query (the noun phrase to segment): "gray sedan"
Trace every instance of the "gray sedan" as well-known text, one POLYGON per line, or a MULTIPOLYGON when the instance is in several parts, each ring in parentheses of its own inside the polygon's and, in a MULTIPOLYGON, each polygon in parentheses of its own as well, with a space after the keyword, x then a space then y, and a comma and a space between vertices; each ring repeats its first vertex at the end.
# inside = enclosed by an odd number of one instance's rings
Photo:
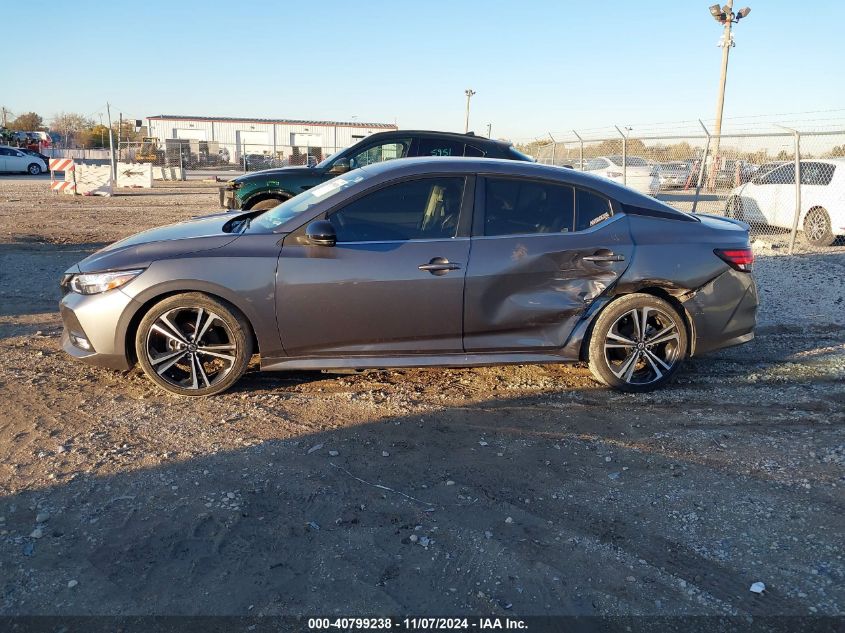
POLYGON ((74 358, 125 371, 137 361, 152 381, 172 393, 189 396, 211 395, 229 388, 241 377, 255 352, 265 370, 451 366, 587 361, 597 380, 624 391, 649 391, 669 380, 687 357, 752 340, 758 299, 751 272, 748 226, 741 221, 679 212, 650 197, 604 179, 567 169, 513 161, 466 158, 419 158, 375 164, 343 174, 269 210, 207 216, 137 234, 93 254, 66 272, 62 280, 63 347, 74 358))

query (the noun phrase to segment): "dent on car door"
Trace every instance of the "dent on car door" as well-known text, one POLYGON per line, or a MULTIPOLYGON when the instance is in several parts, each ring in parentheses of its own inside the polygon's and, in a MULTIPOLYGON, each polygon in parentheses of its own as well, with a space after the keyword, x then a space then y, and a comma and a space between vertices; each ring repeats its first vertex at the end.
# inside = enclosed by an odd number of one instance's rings
POLYGON ((563 347, 573 328, 593 301, 618 279, 631 259, 632 247, 627 219, 624 215, 613 216, 611 201, 598 194, 564 185, 526 180, 491 178, 477 184, 476 208, 484 210, 474 220, 471 256, 465 284, 464 344, 465 351, 538 350, 563 347))
POLYGON ((392 354, 445 353, 462 351, 463 284, 470 244, 465 218, 460 209, 470 207, 473 179, 460 176, 433 176, 389 184, 340 205, 327 216, 337 235, 337 244, 331 247, 310 244, 303 227, 285 238, 279 261, 277 277, 277 316, 284 349, 289 356, 374 356, 392 354))

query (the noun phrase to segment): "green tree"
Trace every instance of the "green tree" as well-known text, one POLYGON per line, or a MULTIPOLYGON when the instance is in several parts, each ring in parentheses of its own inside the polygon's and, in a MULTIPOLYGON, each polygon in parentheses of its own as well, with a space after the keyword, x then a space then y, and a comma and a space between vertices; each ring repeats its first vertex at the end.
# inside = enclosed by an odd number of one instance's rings
POLYGON ((38 131, 43 125, 43 118, 34 112, 29 112, 20 115, 9 124, 9 128, 14 131, 38 131))

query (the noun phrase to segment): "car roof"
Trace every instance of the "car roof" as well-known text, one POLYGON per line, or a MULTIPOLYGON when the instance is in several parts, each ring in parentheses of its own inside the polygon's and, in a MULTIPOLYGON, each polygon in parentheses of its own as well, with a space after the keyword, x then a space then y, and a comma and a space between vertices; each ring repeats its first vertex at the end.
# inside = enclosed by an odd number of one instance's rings
POLYGON ((429 138, 435 137, 440 138, 448 138, 466 143, 487 144, 492 144, 497 145, 503 148, 507 148, 513 145, 509 142, 476 135, 472 133, 463 133, 428 130, 389 130, 391 131, 378 132, 361 139, 366 140, 374 138, 391 137, 413 136, 429 138))
POLYGON ((418 175, 455 173, 456 174, 475 173, 485 175, 515 176, 541 179, 556 180, 562 183, 596 190, 622 203, 652 209, 665 210, 670 207, 659 201, 602 177, 568 168, 516 160, 484 158, 451 157, 419 157, 390 160, 369 165, 360 169, 369 177, 376 177, 382 180, 418 175))

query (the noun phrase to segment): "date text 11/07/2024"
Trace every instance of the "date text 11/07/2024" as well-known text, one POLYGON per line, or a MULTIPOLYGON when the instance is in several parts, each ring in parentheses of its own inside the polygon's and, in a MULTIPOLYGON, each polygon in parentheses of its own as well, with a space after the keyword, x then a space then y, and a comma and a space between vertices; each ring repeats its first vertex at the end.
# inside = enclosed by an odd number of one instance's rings
POLYGON ((463 618, 428 618, 424 617, 404 618, 376 618, 308 618, 308 630, 432 630, 436 631, 447 630, 524 630, 528 628, 525 621, 517 618, 489 617, 463 618))

